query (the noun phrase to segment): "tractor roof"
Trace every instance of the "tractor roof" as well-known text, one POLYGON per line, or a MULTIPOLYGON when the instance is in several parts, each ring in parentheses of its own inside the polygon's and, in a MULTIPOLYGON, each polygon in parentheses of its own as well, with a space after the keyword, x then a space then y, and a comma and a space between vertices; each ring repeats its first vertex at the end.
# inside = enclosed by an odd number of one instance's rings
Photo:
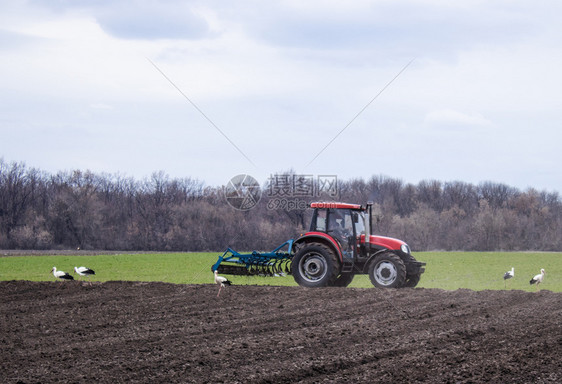
POLYGON ((354 204, 338 202, 314 202, 310 204, 311 209, 312 208, 335 209, 346 209, 361 210, 365 210, 363 209, 365 208, 358 204, 354 204))

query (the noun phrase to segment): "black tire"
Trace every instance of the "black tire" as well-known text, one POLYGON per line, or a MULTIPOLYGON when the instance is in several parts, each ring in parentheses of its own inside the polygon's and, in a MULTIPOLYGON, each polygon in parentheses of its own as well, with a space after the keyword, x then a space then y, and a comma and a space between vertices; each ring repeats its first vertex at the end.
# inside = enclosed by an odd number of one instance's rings
POLYGON ((334 251, 325 245, 317 243, 310 243, 303 246, 294 256, 292 260, 291 271, 296 282, 301 286, 312 288, 319 287, 324 287, 332 285, 336 279, 339 273, 339 262, 334 251))
POLYGON ((332 285, 332 286, 337 287, 347 287, 352 281, 355 275, 352 273, 344 273, 346 274, 342 274, 338 277, 337 278, 332 285))
POLYGON ((406 281, 404 285, 404 287, 407 287, 412 288, 416 287, 419 282, 420 278, 421 278, 421 274, 418 274, 414 275, 407 275, 406 281))
POLYGON ((398 288, 403 287, 406 281, 406 268, 403 261, 395 254, 389 252, 385 252, 375 257, 371 263, 370 263, 368 271, 371 282, 375 287, 384 288, 398 288))

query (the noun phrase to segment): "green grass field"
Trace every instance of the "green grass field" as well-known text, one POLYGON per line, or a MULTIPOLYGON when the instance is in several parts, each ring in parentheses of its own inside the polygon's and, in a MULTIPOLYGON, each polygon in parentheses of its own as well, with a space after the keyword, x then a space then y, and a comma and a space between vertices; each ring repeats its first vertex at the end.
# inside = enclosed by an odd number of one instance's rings
MULTIPOLYGON (((20 256, 0 257, 0 280, 55 281, 50 271, 54 266, 79 278, 73 271, 74 266, 86 266, 95 270, 96 274, 90 281, 128 280, 133 281, 158 281, 182 284, 198 284, 213 283, 213 276, 209 268, 217 261, 218 253, 174 253, 95 255, 90 256, 78 255, 20 256)), ((417 260, 426 262, 427 266, 418 287, 452 290, 463 288, 475 290, 495 290, 504 289, 503 274, 513 266, 515 270, 515 277, 507 282, 507 289, 534 291, 535 287, 529 286, 529 280, 544 267, 547 274, 541 288, 556 292, 562 292, 562 253, 502 252, 419 252, 415 254, 417 260)), ((292 286, 296 285, 292 277, 261 277, 227 276, 236 285, 275 285, 292 286)), ((367 275, 357 275, 350 287, 367 288, 372 287, 367 275)))

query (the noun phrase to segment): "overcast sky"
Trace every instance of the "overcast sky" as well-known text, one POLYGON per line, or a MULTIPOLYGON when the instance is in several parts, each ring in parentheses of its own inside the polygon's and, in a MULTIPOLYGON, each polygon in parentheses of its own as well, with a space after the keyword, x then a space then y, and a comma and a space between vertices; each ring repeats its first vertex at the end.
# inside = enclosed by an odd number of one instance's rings
POLYGON ((77 169, 126 175, 141 179, 160 169, 174 178, 192 177, 211 185, 223 185, 236 174, 247 173, 264 183, 269 175, 292 169, 299 175, 337 175, 341 180, 382 174, 412 184, 424 180, 461 181, 476 184, 488 180, 516 187, 562 192, 562 128, 562 34, 560 1, 302 1, 194 1, 100 0, 13 1, 0 4, 0 158, 51 172, 77 169))

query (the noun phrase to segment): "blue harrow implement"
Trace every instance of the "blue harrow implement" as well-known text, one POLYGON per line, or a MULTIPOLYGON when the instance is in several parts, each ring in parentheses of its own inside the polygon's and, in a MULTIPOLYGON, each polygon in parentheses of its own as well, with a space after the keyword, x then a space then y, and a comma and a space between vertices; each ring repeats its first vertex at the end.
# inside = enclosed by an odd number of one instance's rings
POLYGON ((288 240, 270 252, 262 252, 254 251, 250 253, 240 253, 229 248, 219 257, 217 262, 211 268, 212 271, 218 270, 219 273, 231 275, 277 276, 282 276, 291 274, 291 267, 293 240, 288 240))

